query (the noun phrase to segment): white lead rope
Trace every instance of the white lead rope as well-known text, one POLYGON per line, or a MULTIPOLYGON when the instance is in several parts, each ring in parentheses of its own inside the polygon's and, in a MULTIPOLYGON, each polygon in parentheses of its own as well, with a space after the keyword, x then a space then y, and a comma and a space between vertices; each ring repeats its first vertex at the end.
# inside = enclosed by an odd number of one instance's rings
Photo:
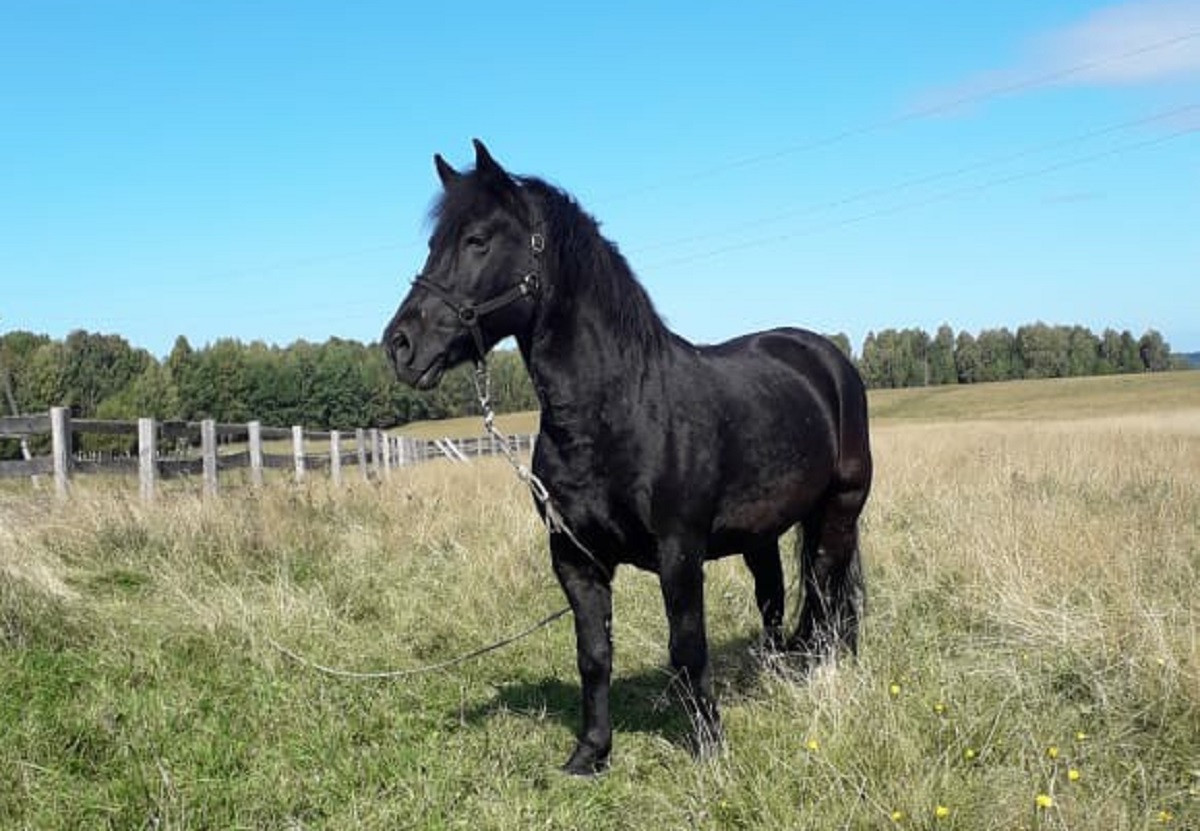
POLYGON ((478 400, 482 409, 485 430, 499 445, 504 455, 520 480, 526 483, 534 497, 544 510, 547 529, 551 533, 562 533, 599 568, 602 573, 611 580, 613 574, 585 544, 581 541, 567 524, 551 498, 548 490, 540 479, 529 467, 518 460, 512 447, 510 438, 495 425, 495 414, 491 405, 490 373, 484 358, 477 362, 473 377, 478 400))
MULTIPOLYGON (((485 360, 481 359, 476 366, 474 378, 477 395, 483 412, 485 432, 497 442, 519 479, 527 485, 534 497, 544 509, 546 526, 550 533, 562 533, 598 567, 610 579, 611 573, 588 547, 584 545, 566 523, 555 506, 544 484, 531 469, 517 458, 509 437, 495 426, 495 416, 490 400, 490 375, 485 360)), ((303 656, 268 637, 266 641, 281 654, 310 669, 332 677, 360 680, 381 680, 405 678, 447 669, 505 647, 529 636, 571 612, 570 606, 565 606, 519 632, 464 654, 436 663, 408 669, 369 671, 355 671, 322 665, 303 656)))
POLYGON ((326 666, 315 662, 278 643, 270 637, 266 637, 267 642, 281 653, 296 662, 326 675, 342 678, 363 680, 372 679, 395 679, 429 673, 449 668, 505 647, 528 636, 558 619, 571 611, 569 606, 558 610, 522 631, 483 647, 444 661, 409 669, 373 671, 356 671, 326 666))

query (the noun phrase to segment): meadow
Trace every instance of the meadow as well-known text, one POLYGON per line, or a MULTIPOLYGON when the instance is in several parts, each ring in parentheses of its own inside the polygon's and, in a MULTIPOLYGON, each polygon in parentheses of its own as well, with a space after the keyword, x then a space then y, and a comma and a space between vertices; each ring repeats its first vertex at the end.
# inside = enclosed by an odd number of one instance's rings
MULTIPOLYGON (((786 661, 758 656, 759 623, 748 573, 736 557, 707 567, 709 635, 727 735, 722 752, 701 761, 689 754, 687 718, 670 690, 662 602, 653 576, 623 568, 615 582, 614 767, 593 781, 558 774, 578 723, 578 683, 569 618, 490 656, 445 671, 388 681, 334 679, 295 662, 275 642, 321 663, 355 670, 402 669, 439 661, 521 629, 563 604, 528 495, 501 459, 460 465, 432 461, 383 483, 274 482, 260 491, 229 487, 212 500, 181 484, 151 506, 137 502, 135 484, 81 477, 66 504, 21 483, 0 489, 0 828, 762 828, 1097 829, 1200 829, 1200 372, 882 392, 872 396, 876 484, 862 528, 869 603, 859 656, 803 677, 786 661)), ((445 423, 415 428, 457 434, 445 423)))

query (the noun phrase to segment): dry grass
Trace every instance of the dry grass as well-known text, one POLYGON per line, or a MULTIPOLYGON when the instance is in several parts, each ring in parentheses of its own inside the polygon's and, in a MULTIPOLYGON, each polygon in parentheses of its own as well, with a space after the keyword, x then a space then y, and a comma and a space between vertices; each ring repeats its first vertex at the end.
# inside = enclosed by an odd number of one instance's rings
MULTIPOLYGON (((654 578, 624 569, 616 587, 615 769, 597 782, 579 782, 555 774, 577 725, 573 637, 566 621, 501 653, 458 669, 394 683, 336 681, 298 667, 271 647, 271 637, 325 663, 360 669, 411 667, 455 654, 515 630, 562 604, 529 501, 502 462, 425 465, 387 483, 334 492, 318 479, 299 489, 280 482, 256 494, 231 488, 215 501, 178 488, 150 508, 138 504, 131 488, 82 479, 70 504, 5 489, 0 505, 0 827, 861 828, 897 828, 1200 828, 1200 599, 1200 399, 1172 391, 1171 405, 1133 410, 1084 405, 1088 418, 1015 419, 999 399, 981 407, 989 418, 879 419, 875 428, 877 483, 863 529, 870 597, 861 657, 802 680, 784 662, 764 670, 747 653, 758 626, 749 577, 736 559, 713 564, 707 572, 709 622, 728 735, 725 753, 700 763, 687 753, 687 721, 666 691, 666 629, 654 578)), ((1042 392, 996 387, 1010 405, 1028 414, 1042 392)), ((1086 394, 1104 401, 1122 395, 1098 386, 1086 394)))
MULTIPOLYGON (((873 422, 980 419, 1013 420, 1082 419, 1116 416, 1140 416, 1145 414, 1183 410, 1200 406, 1200 371, 1125 375, 897 389, 872 390, 868 395, 873 422)), ((399 429, 399 433, 419 438, 471 438, 483 433, 479 417, 463 418, 411 423, 399 429)), ((525 434, 537 432, 537 412, 502 414, 497 423, 504 432, 525 434)))

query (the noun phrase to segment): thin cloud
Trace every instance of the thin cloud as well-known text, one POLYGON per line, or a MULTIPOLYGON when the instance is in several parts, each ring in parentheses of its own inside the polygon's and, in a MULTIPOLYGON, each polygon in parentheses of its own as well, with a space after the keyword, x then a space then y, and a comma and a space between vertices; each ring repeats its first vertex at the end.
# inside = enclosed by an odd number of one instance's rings
POLYGON ((1021 56, 1012 65, 980 71, 958 82, 926 93, 916 105, 919 110, 944 110, 969 105, 996 94, 1012 93, 1051 86, 1124 86, 1165 82, 1200 76, 1200 0, 1135 0, 1095 11, 1076 23, 1032 36, 1022 47, 1021 56))
POLYGON ((1133 2, 1101 9, 1074 26, 1040 36, 1034 47, 1035 60, 1046 66, 1088 65, 1084 69, 1064 81, 1068 83, 1106 85, 1144 83, 1200 74, 1200 2, 1175 0, 1152 0, 1148 2, 1133 2), (1162 48, 1133 53, 1141 44, 1164 43, 1162 48), (1132 52, 1119 59, 1110 58, 1132 52))

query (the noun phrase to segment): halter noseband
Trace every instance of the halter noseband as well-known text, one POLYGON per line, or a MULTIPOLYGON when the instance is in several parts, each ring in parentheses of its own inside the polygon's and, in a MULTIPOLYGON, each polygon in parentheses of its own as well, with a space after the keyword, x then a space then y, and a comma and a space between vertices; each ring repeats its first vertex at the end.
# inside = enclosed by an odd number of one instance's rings
POLYGON ((486 354, 480 320, 485 315, 505 307, 523 298, 536 295, 540 288, 540 279, 537 267, 540 254, 545 250, 545 240, 542 234, 535 232, 530 237, 531 267, 515 285, 495 296, 478 304, 470 300, 460 300, 447 288, 421 275, 414 278, 413 285, 425 289, 446 304, 456 315, 460 323, 472 336, 477 352, 476 362, 484 360, 486 354))

